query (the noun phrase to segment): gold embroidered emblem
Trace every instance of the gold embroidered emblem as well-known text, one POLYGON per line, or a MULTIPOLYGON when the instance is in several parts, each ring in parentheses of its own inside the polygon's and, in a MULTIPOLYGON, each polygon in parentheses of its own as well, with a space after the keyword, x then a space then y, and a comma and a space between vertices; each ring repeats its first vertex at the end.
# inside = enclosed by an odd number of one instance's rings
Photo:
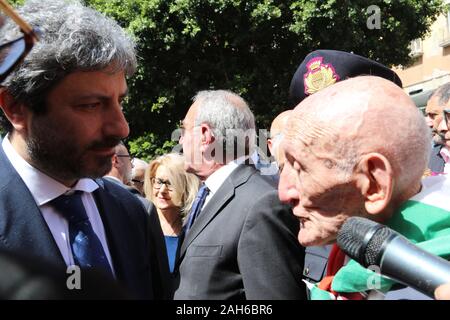
POLYGON ((307 66, 308 72, 304 74, 304 86, 306 95, 310 95, 339 81, 339 77, 336 73, 334 67, 330 64, 322 64, 323 57, 315 57, 308 62, 307 66))

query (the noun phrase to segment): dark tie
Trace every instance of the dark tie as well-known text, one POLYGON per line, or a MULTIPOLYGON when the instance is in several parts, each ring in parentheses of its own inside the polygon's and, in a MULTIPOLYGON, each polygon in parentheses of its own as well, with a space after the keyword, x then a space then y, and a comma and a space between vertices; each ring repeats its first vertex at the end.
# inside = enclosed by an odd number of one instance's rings
POLYGON ((102 270, 112 277, 112 271, 104 250, 102 245, 98 237, 95 233, 90 222, 81 199, 82 191, 77 191, 69 195, 62 195, 50 202, 51 205, 61 214, 67 219, 69 227, 69 239, 75 264, 82 268, 93 268, 102 270))
POLYGON ((198 216, 202 208, 206 198, 209 193, 209 190, 205 184, 203 184, 199 190, 194 201, 191 209, 189 213, 189 216, 187 226, 185 231, 187 235, 187 233, 190 229, 198 216))

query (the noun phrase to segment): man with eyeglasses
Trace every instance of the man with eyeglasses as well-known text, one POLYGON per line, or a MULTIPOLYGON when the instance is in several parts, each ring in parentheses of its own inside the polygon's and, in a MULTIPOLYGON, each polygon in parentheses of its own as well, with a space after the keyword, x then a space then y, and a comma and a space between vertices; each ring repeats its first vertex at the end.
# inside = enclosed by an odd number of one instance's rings
POLYGON ((136 189, 139 193, 140 195, 145 196, 144 189, 144 181, 145 171, 148 165, 148 163, 141 159, 135 158, 133 158, 133 164, 132 173, 131 186, 136 189))
MULTIPOLYGON (((121 103, 127 93, 126 76, 132 75, 136 67, 134 44, 116 22, 82 5, 77 1, 47 0, 31 0, 19 9, 19 14, 32 26, 46 31, 39 38, 39 45, 33 47, 22 64, 14 66, 11 74, 4 80, 0 89, 0 104, 3 111, 1 122, 8 134, 3 140, 0 150, 0 227, 0 239, 0 250, 5 248, 60 266, 76 266, 81 268, 81 280, 85 269, 95 269, 122 284, 133 297, 144 299, 164 299, 170 296, 169 284, 163 282, 165 270, 161 269, 159 261, 167 258, 156 248, 148 216, 138 200, 126 190, 100 177, 110 170, 112 157, 119 142, 130 133, 122 111, 121 103)), ((18 26, 11 21, 7 21, 0 35, 1 44, 24 36, 18 26)))
POLYGON ((428 167, 433 173, 437 174, 445 172, 446 160, 450 157, 450 153, 448 148, 443 140, 442 134, 439 131, 439 126, 443 118, 443 111, 448 105, 450 98, 450 83, 446 83, 438 88, 430 97, 427 103, 425 111, 425 117, 427 124, 430 128, 432 133, 433 144, 430 155, 428 167))
POLYGON ((304 250, 297 242, 295 235, 298 231, 298 226, 288 206, 281 205, 273 182, 263 175, 254 166, 245 164, 254 148, 255 127, 254 116, 247 104, 240 96, 230 91, 215 90, 213 91, 202 91, 197 94, 183 121, 183 134, 180 139, 185 157, 185 168, 196 175, 204 182, 195 199, 187 220, 185 237, 180 250, 180 257, 174 272, 176 285, 174 299, 260 300, 277 299, 305 299, 305 287, 301 279, 304 250))
POLYGON ((121 142, 120 144, 115 147, 115 153, 112 157, 112 167, 110 171, 105 175, 105 178, 112 179, 124 185, 129 185, 131 181, 132 177, 131 175, 133 166, 131 157, 125 145, 121 142))
POLYGON ((441 151, 440 154, 444 162, 444 166, 441 172, 446 174, 450 173, 450 130, 449 131, 450 123, 450 109, 443 109, 440 119, 441 119, 437 127, 437 131, 442 143, 441 151))

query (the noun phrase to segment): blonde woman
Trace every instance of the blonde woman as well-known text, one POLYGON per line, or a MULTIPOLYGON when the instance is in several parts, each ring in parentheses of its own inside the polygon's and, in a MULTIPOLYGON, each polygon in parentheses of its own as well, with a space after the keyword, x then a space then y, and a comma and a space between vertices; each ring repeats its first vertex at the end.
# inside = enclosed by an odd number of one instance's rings
POLYGON ((184 160, 183 156, 174 153, 170 153, 165 155, 161 156, 150 162, 145 174, 144 185, 144 189, 147 199, 153 202, 157 210, 164 236, 169 260, 170 271, 173 272, 180 238, 182 231, 184 219, 189 212, 199 187, 200 181, 195 175, 186 172, 184 168, 184 160))

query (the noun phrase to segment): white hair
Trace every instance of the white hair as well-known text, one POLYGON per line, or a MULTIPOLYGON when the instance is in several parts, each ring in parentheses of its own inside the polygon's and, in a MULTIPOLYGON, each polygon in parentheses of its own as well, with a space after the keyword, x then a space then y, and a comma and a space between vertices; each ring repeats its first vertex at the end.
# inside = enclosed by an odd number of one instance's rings
MULTIPOLYGON (((193 99, 194 103, 199 101, 199 107, 194 124, 197 126, 205 122, 210 126, 214 136, 217 140, 224 143, 224 150, 227 155, 234 154, 236 149, 240 151, 242 147, 245 151, 245 155, 249 155, 254 150, 256 133, 254 116, 244 99, 238 95, 230 91, 222 90, 199 91, 193 99)), ((238 153, 237 157, 241 156, 238 153)))

